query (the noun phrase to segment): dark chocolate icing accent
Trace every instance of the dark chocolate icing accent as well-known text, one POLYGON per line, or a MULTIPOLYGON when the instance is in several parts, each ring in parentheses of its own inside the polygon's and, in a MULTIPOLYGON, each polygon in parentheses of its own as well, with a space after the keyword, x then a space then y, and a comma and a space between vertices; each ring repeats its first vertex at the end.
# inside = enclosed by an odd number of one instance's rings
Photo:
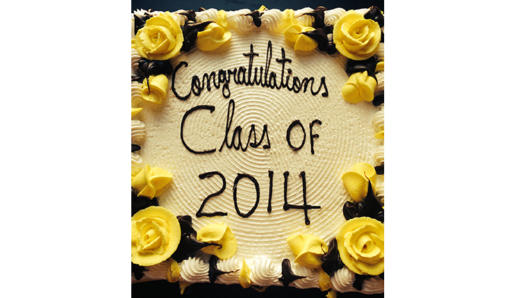
POLYGON ((256 209, 259 203, 260 193, 260 189, 258 181, 252 176, 248 174, 246 174, 238 173, 238 174, 234 181, 233 190, 233 196, 234 206, 236 211, 238 215, 244 218, 246 218, 252 215, 256 209), (242 213, 239 209, 237 202, 237 188, 239 180, 244 179, 242 178, 246 178, 252 181, 255 187, 256 194, 256 198, 254 206, 246 213, 242 213))
POLYGON ((212 245, 211 243, 207 243, 201 242, 196 239, 196 231, 192 227, 192 218, 188 214, 183 216, 177 216, 179 223, 181 231, 181 238, 180 243, 176 251, 172 254, 171 258, 178 262, 180 262, 189 257, 192 256, 195 252, 204 247, 212 245))
POLYGON ((373 276, 367 275, 361 275, 355 274, 355 277, 353 283, 353 287, 358 290, 361 291, 362 291, 364 283, 364 281, 372 277, 373 276))
POLYGON ((299 279, 305 278, 305 276, 303 276, 295 275, 292 270, 290 260, 288 259, 283 259, 282 264, 282 275, 279 279, 280 282, 286 287, 292 282, 299 279))
POLYGON ((218 260, 219 260, 217 256, 213 255, 211 255, 209 261, 209 269, 208 273, 209 281, 212 285, 213 284, 217 278, 219 276, 223 274, 229 273, 231 272, 226 272, 219 270, 217 266, 218 260))
POLYGON ((372 102, 372 103, 374 106, 378 106, 384 103, 384 90, 383 92, 375 96, 372 102))
POLYGON ((300 176, 302 180, 303 205, 295 205, 289 204, 287 199, 288 181, 289 172, 287 171, 283 173, 284 177, 284 202, 283 209, 286 211, 290 209, 300 209, 304 210, 305 224, 309 226, 310 222, 308 215, 308 210, 311 209, 319 209, 322 207, 320 206, 308 205, 307 203, 306 190, 306 180, 305 173, 304 171, 300 172, 300 176))
POLYGON ((297 151, 301 149, 304 146, 306 138, 306 134, 305 129, 301 123, 300 120, 294 120, 289 126, 286 133, 286 139, 289 146, 290 147, 295 151, 297 151), (293 129, 295 125, 299 125, 302 130, 304 136, 301 144, 297 147, 293 146, 290 139, 291 134, 290 133, 292 129, 293 129))
POLYGON ((189 115, 198 110, 202 110, 203 109, 207 110, 211 113, 215 111, 215 106, 207 105, 198 105, 185 112, 185 113, 182 118, 180 130, 180 135, 181 141, 184 147, 189 151, 195 154, 207 154, 215 152, 216 150, 215 148, 209 150, 197 151, 188 146, 186 142, 185 141, 183 133, 186 119, 189 115))
POLYGON ((364 14, 364 18, 366 19, 370 19, 378 23, 380 27, 384 27, 384 16, 381 10, 376 6, 371 6, 368 11, 364 14))
POLYGON ((334 275, 336 271, 344 267, 344 265, 340 258, 340 255, 338 251, 337 245, 337 241, 334 237, 328 244, 328 251, 321 257, 322 263, 321 268, 331 277, 334 275))
POLYGON ((222 186, 220 190, 209 195, 204 199, 201 205, 196 214, 196 217, 200 217, 204 216, 208 217, 219 216, 226 216, 227 214, 226 212, 222 212, 218 211, 209 213, 203 212, 202 211, 202 210, 205 206, 208 200, 214 197, 219 195, 225 190, 226 186, 226 180, 223 174, 217 171, 212 171, 214 172, 208 172, 200 174, 199 177, 201 179, 209 178, 215 175, 221 177, 222 181, 222 186))
POLYGON ((144 275, 144 271, 147 271, 147 268, 143 266, 138 265, 133 263, 131 263, 132 267, 132 273, 134 277, 136 280, 140 280, 144 275))
POLYGON ((173 70, 171 64, 168 60, 161 60, 163 61, 155 60, 149 60, 142 57, 138 62, 138 67, 135 74, 132 77, 132 81, 137 81, 141 83, 144 79, 149 77, 151 75, 156 75, 163 74, 167 76, 171 74, 173 70))
POLYGON ((136 144, 131 144, 131 150, 132 148, 131 152, 135 152, 141 150, 141 146, 136 144))
POLYGON ((384 280, 384 272, 380 274, 379 277, 384 280))
POLYGON ((311 12, 306 13, 303 15, 309 15, 314 17, 314 22, 313 20, 312 27, 315 28, 321 28, 325 26, 324 19, 325 13, 324 13, 327 9, 327 8, 323 6, 319 6, 316 8, 311 12))
POLYGON ((347 220, 357 217, 362 217, 364 216, 373 218, 381 221, 382 218, 384 222, 384 210, 379 202, 375 196, 372 185, 370 181, 368 181, 368 189, 367 196, 360 202, 352 202, 348 201, 344 204, 343 208, 343 212, 344 216, 347 220))
POLYGON ((136 34, 138 30, 144 27, 145 23, 148 19, 152 17, 152 10, 150 9, 144 12, 143 11, 143 15, 137 16, 138 15, 134 14, 134 26, 135 27, 134 32, 136 34))
POLYGON ((206 10, 206 8, 205 8, 201 6, 202 7, 199 7, 198 11, 201 12, 206 10))
POLYGON ((271 203, 272 199, 273 186, 273 182, 274 172, 270 170, 268 171, 269 181, 269 196, 267 210, 268 213, 271 213, 272 209, 271 203))
POLYGON ((131 193, 131 216, 133 215, 140 210, 144 209, 151 206, 159 206, 158 200, 156 197, 152 199, 142 196, 137 196, 137 195, 136 191, 132 188, 131 187, 132 192, 131 193))
POLYGON ((333 26, 323 26, 312 31, 304 32, 303 33, 317 42, 319 50, 327 52, 329 54, 333 54, 336 50, 333 40, 332 36, 333 26))
POLYGON ((195 21, 195 14, 193 11, 193 21, 188 20, 182 28, 183 36, 184 37, 183 44, 181 48, 182 52, 186 52, 192 49, 195 44, 197 39, 197 35, 199 31, 202 31, 211 23, 213 22, 209 21, 198 23, 194 23, 195 21))
POLYGON ((250 13, 246 14, 246 16, 251 16, 254 24, 255 24, 256 27, 260 27, 262 22, 260 18, 263 14, 264 13, 257 10, 255 10, 250 13))
POLYGON ((352 75, 354 73, 367 71, 369 76, 371 76, 375 78, 375 70, 377 62, 376 58, 373 56, 366 60, 358 61, 348 59, 346 66, 346 72, 348 75, 352 75))
POLYGON ((384 175, 384 163, 380 164, 382 165, 377 166, 374 168, 377 174, 380 175, 384 175))
POLYGON ((187 17, 187 22, 196 22, 196 14, 194 10, 192 8, 191 10, 187 10, 178 14, 183 15, 187 17))

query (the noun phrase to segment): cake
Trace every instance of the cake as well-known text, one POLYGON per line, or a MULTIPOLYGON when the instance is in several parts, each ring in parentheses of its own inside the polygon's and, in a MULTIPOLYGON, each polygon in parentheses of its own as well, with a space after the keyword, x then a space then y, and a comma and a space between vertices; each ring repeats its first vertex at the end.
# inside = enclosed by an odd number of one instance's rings
POLYGON ((239 284, 244 287, 286 286, 300 288, 318 288, 332 295, 336 292, 382 293, 384 289, 384 59, 383 11, 376 7, 347 11, 341 8, 268 9, 263 6, 256 10, 225 11, 220 9, 182 10, 171 12, 137 10, 132 15, 132 77, 131 92, 132 114, 132 159, 131 182, 132 186, 131 253, 133 282, 163 279, 180 284, 181 290, 194 283, 239 284))

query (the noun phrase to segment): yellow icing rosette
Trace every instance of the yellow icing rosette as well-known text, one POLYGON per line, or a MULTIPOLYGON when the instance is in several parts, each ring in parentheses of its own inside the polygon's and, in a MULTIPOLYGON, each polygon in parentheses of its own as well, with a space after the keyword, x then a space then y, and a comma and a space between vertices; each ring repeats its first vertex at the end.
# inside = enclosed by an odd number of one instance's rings
POLYGON ((250 276, 251 272, 251 271, 245 260, 246 259, 243 259, 240 271, 239 278, 238 277, 241 286, 244 288, 249 288, 251 284, 250 276))
POLYGON ((311 234, 297 234, 291 236, 286 240, 291 250, 295 256, 294 262, 309 268, 318 268, 322 265, 321 256, 323 255, 328 251, 328 247, 323 240, 311 234))
POLYGON ((151 167, 150 165, 146 165, 142 168, 133 168, 132 173, 131 185, 138 192, 138 196, 142 196, 147 197, 152 199, 156 196, 158 196, 162 193, 172 180, 172 175, 167 171, 163 169, 156 167, 151 167))
POLYGON ((224 260, 234 256, 237 250, 237 242, 235 237, 230 228, 224 223, 212 223, 200 229, 197 234, 197 240, 202 242, 214 244, 200 249, 205 253, 217 256, 220 259, 224 260))
POLYGON ((342 88, 342 95, 345 101, 355 104, 359 103, 363 101, 370 102, 374 99, 375 88, 377 87, 377 81, 373 77, 368 75, 367 71, 362 72, 357 72, 352 74, 342 88))
POLYGON ((216 23, 211 23, 202 31, 198 32, 196 44, 198 49, 202 51, 214 51, 218 49, 222 46, 226 44, 230 41, 232 34, 225 27, 220 25, 216 23))
POLYGON ((374 55, 381 40, 381 30, 378 23, 370 19, 366 19, 360 14, 352 10, 348 10, 335 24, 333 30, 333 37, 337 50, 344 56, 353 60, 365 60, 374 55))
POLYGON ((342 225, 336 237, 339 254, 342 261, 350 270, 357 274, 364 275, 378 275, 384 272, 384 224, 377 220, 367 217, 358 217, 349 220, 342 225))
POLYGON ((149 85, 147 82, 147 78, 144 79, 141 88, 141 95, 143 100, 153 103, 157 104, 161 104, 167 97, 168 86, 169 84, 167 76, 160 74, 161 75, 149 76, 148 81, 149 79, 149 85))
POLYGON ((307 27, 297 23, 298 24, 293 24, 286 29, 284 33, 284 36, 287 43, 294 48, 295 52, 299 53, 301 52, 303 53, 312 51, 317 48, 318 44, 312 38, 302 33, 305 32, 316 30, 311 27, 307 27))
POLYGON ((150 266, 155 265, 169 258, 176 250, 180 241, 181 232, 179 223, 176 217, 168 209, 158 206, 151 206, 135 213, 131 219, 131 226, 132 230, 131 243, 132 263, 142 266, 150 266))
POLYGON ((216 23, 222 27, 226 29, 228 29, 229 25, 228 23, 226 11, 224 10, 218 10, 217 13, 216 17, 215 22, 216 23))
POLYGON ((295 14, 293 9, 287 9, 282 12, 280 23, 280 24, 277 29, 277 32, 283 34, 291 25, 298 24, 302 24, 296 19, 295 14))
POLYGON ((181 48, 184 40, 182 31, 179 25, 170 12, 164 12, 156 16, 150 18, 146 21, 145 26, 138 31, 132 42, 133 46, 142 57, 151 60, 167 60, 172 58, 179 54, 181 48))
POLYGON ((366 197, 368 190, 368 181, 370 180, 373 189, 375 188, 376 178, 377 174, 374 167, 369 164, 365 163, 356 163, 352 168, 352 169, 342 175, 343 184, 353 201, 358 202, 362 201, 366 197))

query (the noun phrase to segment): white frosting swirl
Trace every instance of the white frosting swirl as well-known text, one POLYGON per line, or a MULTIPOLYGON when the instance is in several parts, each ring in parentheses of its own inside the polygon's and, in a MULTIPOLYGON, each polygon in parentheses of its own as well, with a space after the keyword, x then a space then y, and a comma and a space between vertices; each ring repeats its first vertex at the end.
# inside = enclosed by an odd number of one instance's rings
POLYGON ((196 18, 197 22, 214 21, 216 20, 218 10, 213 8, 209 8, 211 9, 203 10, 205 11, 196 12, 196 18))
POLYGON ((280 23, 282 16, 282 11, 281 11, 277 9, 273 9, 269 10, 266 10, 261 17, 262 25, 261 25, 264 29, 269 31, 270 32, 276 32, 280 23))
POLYGON ((278 285, 282 285, 279 279, 281 276, 281 265, 273 262, 268 258, 264 256, 257 256, 249 261, 249 265, 251 272, 250 277, 252 285, 265 286, 278 285))
POLYGON ((135 48, 132 48, 131 51, 131 65, 133 73, 137 69, 138 65, 138 61, 142 58, 141 57, 135 48))
POLYGON ((353 283, 355 278, 355 274, 351 271, 345 267, 335 272, 335 273, 331 279, 332 288, 338 292, 360 292, 367 294, 371 294, 382 293, 384 290, 384 282, 381 278, 377 277, 373 277, 368 279, 363 282, 363 287, 362 291, 357 290, 353 287, 353 283))
POLYGON ((325 13, 324 20, 325 25, 334 25, 339 18, 345 13, 345 10, 342 8, 336 8, 334 9, 328 10, 323 13, 325 13))
POLYGON ((309 15, 304 15, 307 13, 313 12, 313 9, 309 7, 306 7, 295 11, 295 14, 294 14, 298 21, 299 21, 305 26, 312 26, 312 22, 313 24, 314 17, 313 17, 309 15))
POLYGON ((217 266, 219 270, 227 273, 221 275, 217 277, 216 283, 227 284, 239 284, 239 277, 242 261, 239 259, 234 257, 227 260, 218 260, 217 266))
POLYGON ((143 160, 141 156, 138 154, 134 152, 132 152, 131 155, 131 165, 134 166, 141 166, 143 164, 143 160))
POLYGON ((319 274, 317 270, 313 270, 299 265, 291 261, 292 268, 294 275, 304 276, 304 278, 298 279, 291 283, 292 286, 302 289, 319 287, 319 274))
POLYGON ((246 15, 252 12, 248 9, 241 9, 236 11, 227 11, 227 20, 229 25, 232 30, 243 33, 247 33, 256 28, 252 21, 252 17, 246 15))
POLYGON ((378 94, 384 91, 384 71, 383 71, 376 73, 375 76, 377 80, 377 86, 375 90, 375 94, 378 94))
POLYGON ((380 110, 375 113, 373 120, 374 127, 376 132, 384 129, 384 106, 385 105, 381 106, 380 110))
POLYGON ((142 86, 139 82, 135 81, 131 82, 131 102, 133 107, 137 106, 142 104, 141 87, 142 86))
POLYGON ((131 123, 131 140, 133 144, 142 144, 144 141, 146 136, 145 123, 139 120, 132 120, 131 123))
POLYGON ((209 265, 200 258, 191 257, 182 261, 180 264, 180 279, 190 283, 194 283, 209 282, 208 271, 209 273, 209 265))
POLYGON ((376 197, 379 199, 382 204, 384 204, 384 179, 382 175, 378 175, 375 189, 376 197))
POLYGON ((384 60, 384 44, 385 43, 381 42, 378 47, 375 54, 378 58, 378 60, 384 60))
POLYGON ((376 165, 380 165, 384 163, 384 148, 385 147, 381 146, 375 151, 374 156, 376 164, 376 165))

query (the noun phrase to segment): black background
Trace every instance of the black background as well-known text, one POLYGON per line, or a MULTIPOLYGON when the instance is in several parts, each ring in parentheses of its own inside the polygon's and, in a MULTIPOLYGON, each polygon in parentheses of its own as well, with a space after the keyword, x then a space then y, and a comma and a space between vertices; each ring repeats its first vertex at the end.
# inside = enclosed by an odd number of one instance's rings
MULTIPOLYGON (((132 298, 197 297, 211 297, 215 298, 232 297, 321 297, 325 297, 326 293, 321 292, 317 289, 312 289, 302 290, 293 288, 277 287, 269 287, 262 292, 259 292, 252 288, 244 289, 237 285, 232 285, 228 286, 224 285, 196 284, 189 286, 181 297, 178 284, 164 281, 136 283, 132 285, 132 298)), ((282 10, 287 8, 298 9, 306 7, 315 7, 322 5, 330 9, 338 7, 349 9, 367 8, 373 5, 377 6, 384 10, 384 1, 355 0, 345 1, 338 0, 334 1, 318 1, 284 0, 255 1, 241 0, 189 0, 185 1, 169 0, 131 0, 131 7, 133 11, 139 8, 166 11, 174 11, 180 9, 192 9, 197 10, 201 7, 208 8, 214 8, 228 10, 235 10, 245 8, 253 10, 264 4, 268 9, 277 8, 282 10)), ((350 297, 383 298, 384 294, 376 295, 364 295, 356 293, 337 293, 337 297, 350 297)))

